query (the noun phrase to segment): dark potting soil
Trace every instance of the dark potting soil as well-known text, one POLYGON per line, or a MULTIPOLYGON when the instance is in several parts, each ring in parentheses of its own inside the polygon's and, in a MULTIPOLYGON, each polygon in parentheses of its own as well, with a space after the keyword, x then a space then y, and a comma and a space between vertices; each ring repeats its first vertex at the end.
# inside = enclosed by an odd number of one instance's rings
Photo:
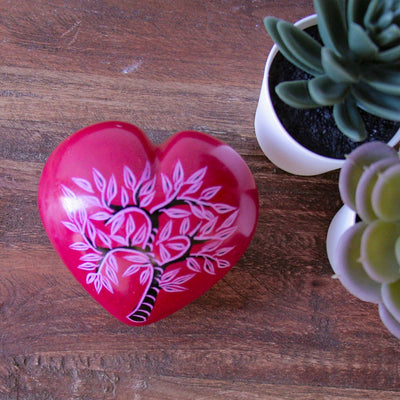
MULTIPOLYGON (((279 82, 287 81, 308 79, 313 78, 308 74, 294 66, 283 57, 281 53, 278 53, 271 66, 269 78, 269 89, 273 106, 278 117, 285 128, 292 137, 299 143, 313 152, 325 156, 333 158, 342 159, 345 155, 349 153, 363 142, 353 142, 339 131, 334 121, 332 113, 333 107, 324 107, 313 109, 296 109, 282 102, 275 92, 275 88, 279 82)), ((379 141, 388 142, 400 127, 400 123, 387 120, 377 117, 360 110, 361 115, 364 121, 368 135, 367 141, 379 141)), ((305 29, 311 36, 316 37, 319 35, 316 27, 305 29)))

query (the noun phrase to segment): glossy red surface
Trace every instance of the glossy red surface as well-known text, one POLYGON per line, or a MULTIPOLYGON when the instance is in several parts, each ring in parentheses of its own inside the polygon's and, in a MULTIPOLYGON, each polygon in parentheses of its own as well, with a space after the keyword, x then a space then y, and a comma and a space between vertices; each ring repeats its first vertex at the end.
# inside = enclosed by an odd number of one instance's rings
POLYGON ((239 259, 249 244, 255 229, 258 215, 258 197, 254 178, 244 161, 231 147, 212 137, 202 133, 191 131, 177 133, 160 146, 155 146, 140 129, 130 124, 112 121, 87 127, 75 133, 58 146, 48 159, 41 176, 38 196, 39 210, 46 231, 54 247, 73 275, 94 299, 119 320, 130 325, 145 325, 166 317, 196 299, 224 276, 239 259))

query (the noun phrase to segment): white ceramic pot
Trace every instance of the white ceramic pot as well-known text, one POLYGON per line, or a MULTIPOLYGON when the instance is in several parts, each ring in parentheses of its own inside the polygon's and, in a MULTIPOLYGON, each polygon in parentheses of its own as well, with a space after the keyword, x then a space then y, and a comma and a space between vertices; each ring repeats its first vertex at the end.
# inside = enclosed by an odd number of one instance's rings
MULTIPOLYGON (((290 173, 300 175, 315 175, 341 168, 345 159, 338 159, 322 156, 311 151, 299 144, 286 130, 281 123, 275 112, 269 93, 269 71, 272 63, 279 50, 276 44, 271 50, 267 59, 264 74, 259 100, 255 116, 255 131, 259 145, 269 160, 282 169, 290 173)), ((295 25, 303 29, 305 29, 317 23, 317 16, 314 14, 298 21, 295 25)), ((388 143, 391 147, 400 141, 400 129, 388 143)))
POLYGON ((351 209, 348 206, 344 205, 337 213, 334 217, 331 222, 328 230, 326 242, 327 254, 329 261, 333 270, 337 275, 338 269, 336 266, 336 258, 335 260, 336 249, 340 238, 345 231, 355 224, 356 218, 356 213, 351 209))

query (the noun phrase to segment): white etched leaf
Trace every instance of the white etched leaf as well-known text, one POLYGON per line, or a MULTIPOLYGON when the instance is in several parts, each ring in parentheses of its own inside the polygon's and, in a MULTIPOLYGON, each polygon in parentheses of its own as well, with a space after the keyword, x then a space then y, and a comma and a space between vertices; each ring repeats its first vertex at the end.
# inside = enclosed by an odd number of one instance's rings
POLYGON ((159 242, 162 242, 166 240, 171 236, 172 228, 172 222, 170 219, 161 230, 160 233, 159 238, 159 242))
POLYGON ((96 292, 99 294, 101 290, 103 285, 102 284, 102 280, 100 274, 97 274, 95 281, 94 279, 94 284, 96 292))
POLYGON ((124 257, 124 259, 130 262, 137 264, 147 264, 148 262, 149 261, 147 256, 138 252, 136 254, 132 254, 124 257))
POLYGON ((214 218, 215 216, 215 214, 213 212, 208 209, 207 208, 204 212, 205 219, 210 220, 214 218))
POLYGON ((218 193, 221 188, 221 186, 212 186, 214 187, 207 188, 202 191, 200 196, 199 199, 202 200, 206 201, 210 200, 218 193))
POLYGON ((96 237, 96 229, 92 222, 88 221, 87 220, 86 226, 88 233, 89 238, 92 244, 93 245, 94 245, 96 237))
POLYGON ((216 225, 218 218, 219 217, 215 217, 212 219, 203 226, 200 231, 201 236, 205 236, 210 235, 213 231, 216 225))
POLYGON ((70 189, 64 185, 61 185, 61 190, 64 196, 67 197, 71 199, 76 199, 76 196, 74 192, 70 189))
POLYGON ((215 275, 215 269, 213 264, 211 260, 207 258, 206 257, 204 264, 204 269, 208 274, 215 275))
POLYGON ((140 202, 140 206, 143 208, 148 206, 152 201, 154 197, 155 193, 155 190, 144 197, 140 202))
POLYGON ((117 184, 115 176, 112 174, 111 178, 110 178, 108 183, 106 196, 107 202, 110 205, 112 201, 113 201, 117 194, 117 184))
POLYGON ((146 225, 142 225, 135 234, 132 239, 132 245, 136 245, 145 242, 147 238, 147 232, 146 225))
POLYGON ((189 186, 189 187, 182 195, 182 197, 184 197, 190 194, 196 193, 200 188, 202 186, 202 182, 198 182, 200 183, 195 183, 189 186))
POLYGON ((215 254, 217 257, 221 257, 225 255, 229 252, 235 248, 233 247, 224 247, 226 248, 222 248, 217 251, 216 252, 215 254))
POLYGON ((195 227, 188 235, 190 237, 192 237, 197 234, 202 224, 202 221, 200 221, 195 227))
POLYGON ((127 239, 120 235, 111 235, 110 238, 119 244, 123 246, 128 246, 128 244, 129 244, 127 239))
POLYGON ((92 171, 93 179, 97 188, 100 192, 103 192, 105 189, 106 185, 106 181, 103 175, 95 168, 93 168, 92 171))
POLYGON ((184 173, 182 165, 180 161, 181 160, 178 160, 174 168, 173 174, 173 178, 172 178, 175 185, 179 182, 182 183, 184 179, 184 173))
POLYGON ((181 189, 183 185, 183 180, 179 180, 181 181, 177 181, 174 185, 174 188, 175 192, 179 192, 181 189))
POLYGON ((94 281, 98 275, 97 273, 88 273, 86 276, 86 284, 90 284, 94 282, 94 281))
POLYGON ((166 247, 172 250, 177 251, 181 251, 185 250, 188 246, 188 244, 184 242, 168 242, 170 243, 166 243, 166 247))
MULTIPOLYGON (((113 289, 110 280, 106 277, 102 275, 101 276, 101 285, 102 287, 103 286, 111 293, 113 293, 113 289)), ((100 286, 100 291, 101 289, 102 288, 100 286)), ((97 291, 97 288, 96 289, 97 291)))
POLYGON ((184 287, 179 285, 171 284, 166 284, 161 286, 164 291, 166 292, 173 293, 177 293, 182 292, 186 290, 188 290, 184 287))
POLYGON ((87 192, 92 193, 94 193, 93 187, 92 187, 91 183, 87 180, 86 179, 73 177, 72 180, 75 184, 87 192))
POLYGON ((140 284, 144 285, 148 280, 150 277, 150 268, 146 268, 140 275, 140 284))
POLYGON ((114 285, 118 285, 118 278, 114 269, 107 265, 106 268, 106 274, 107 276, 114 285))
POLYGON ((79 197, 82 199, 82 203, 86 205, 87 208, 94 207, 100 207, 102 206, 100 201, 98 197, 91 195, 84 195, 79 197))
POLYGON ((156 179, 156 177, 153 177, 152 179, 147 182, 142 186, 140 190, 140 194, 141 196, 145 196, 152 192, 154 190, 156 179))
POLYGON ((111 239, 102 231, 101 230, 97 230, 97 234, 98 238, 102 241, 105 246, 111 249, 112 245, 111 239))
POLYGON ((161 260, 164 263, 168 261, 171 257, 171 255, 168 250, 167 250, 163 244, 160 244, 159 247, 159 249, 161 260))
POLYGON ((227 268, 231 266, 230 262, 226 260, 220 259, 222 260, 218 259, 217 261, 219 269, 220 268, 227 268))
POLYGON ((87 261, 96 262, 103 258, 102 257, 100 254, 93 253, 90 253, 86 254, 81 257, 80 258, 81 261, 87 261))
POLYGON ((190 202, 189 204, 191 212, 198 218, 201 219, 206 219, 205 212, 205 210, 203 206, 198 206, 190 202))
POLYGON ((219 231, 215 236, 215 238, 222 240, 224 240, 228 238, 233 234, 234 234, 237 229, 237 227, 235 226, 230 228, 226 228, 224 229, 219 231))
POLYGON ((117 216, 113 218, 112 217, 111 230, 111 234, 114 235, 118 232, 125 221, 125 215, 123 214, 117 214, 117 216))
POLYGON ((136 178, 134 174, 130 168, 126 166, 124 166, 123 171, 124 183, 126 187, 132 190, 134 190, 136 183, 136 178))
POLYGON ((85 251, 89 249, 89 247, 86 243, 82 242, 75 242, 69 246, 72 250, 81 251, 85 251))
POLYGON ((186 217, 186 218, 183 219, 181 224, 180 227, 180 234, 183 235, 187 234, 190 228, 190 219, 186 217))
POLYGON ((108 264, 111 268, 113 271, 118 272, 118 267, 119 269, 118 263, 116 258, 112 253, 108 258, 108 264))
POLYGON ((236 220, 239 212, 239 210, 237 210, 229 216, 221 225, 221 228, 227 228, 233 225, 233 224, 236 220))
POLYGON ((87 214, 86 209, 82 208, 80 208, 78 212, 79 220, 81 226, 85 226, 87 219, 87 214))
POLYGON ((163 173, 161 173, 162 188, 165 195, 167 197, 169 196, 173 188, 172 184, 169 178, 163 173))
POLYGON ((170 282, 176 277, 180 270, 180 268, 177 268, 164 273, 162 276, 161 280, 161 284, 165 283, 170 282))
POLYGON ((79 269, 87 271, 92 271, 96 268, 96 264, 90 263, 91 262, 86 262, 79 265, 78 264, 78 269, 79 269))
POLYGON ((185 283, 195 276, 195 274, 189 274, 185 275, 179 276, 170 283, 177 285, 181 285, 185 283))
POLYGON ((142 183, 150 179, 151 175, 151 166, 149 162, 147 161, 144 168, 140 181, 142 183))
POLYGON ((123 208, 126 208, 129 202, 129 196, 124 186, 123 188, 122 186, 121 191, 121 204, 123 208))
POLYGON ((112 218, 112 214, 109 213, 104 211, 100 211, 96 213, 95 213, 90 216, 90 219, 99 221, 103 221, 108 220, 111 216, 112 218))
POLYGON ((130 265, 124 272, 122 276, 125 277, 131 276, 132 275, 138 272, 142 266, 143 265, 136 265, 132 264, 134 265, 130 265))
POLYGON ((78 233, 79 232, 79 228, 73 223, 66 221, 61 221, 64 226, 71 231, 75 233, 78 233))
POLYGON ((162 211, 166 213, 170 218, 183 218, 188 217, 191 215, 190 211, 179 208, 173 208, 169 209, 163 209, 162 211))
POLYGON ((200 183, 200 186, 207 170, 207 167, 203 167, 189 176, 189 177, 186 181, 187 184, 196 184, 200 183))
POLYGON ((213 204, 212 206, 218 213, 222 214, 230 212, 235 210, 236 208, 232 206, 225 204, 220 203, 216 204, 213 204))
POLYGON ((132 215, 129 215, 127 219, 126 228, 126 239, 128 239, 134 232, 136 228, 136 226, 133 218, 132 215))
POLYGON ((186 259, 186 264, 189 269, 193 271, 198 273, 201 272, 201 269, 200 265, 196 259, 192 257, 190 257, 186 259))
POLYGON ((221 241, 208 241, 207 244, 206 242, 202 248, 203 253, 204 252, 209 252, 207 253, 213 252, 221 245, 221 241))

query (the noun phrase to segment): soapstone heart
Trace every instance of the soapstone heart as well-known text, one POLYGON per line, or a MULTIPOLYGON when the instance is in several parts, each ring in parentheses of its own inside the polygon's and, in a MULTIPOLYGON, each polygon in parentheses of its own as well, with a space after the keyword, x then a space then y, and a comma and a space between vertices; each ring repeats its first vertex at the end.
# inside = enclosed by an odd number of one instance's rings
POLYGON ((255 230, 258 214, 258 197, 254 178, 244 161, 231 147, 208 135, 194 131, 178 132, 160 146, 154 145, 138 127, 123 122, 111 121, 89 126, 73 134, 58 146, 48 159, 41 176, 38 195, 39 211, 46 231, 56 251, 77 280, 94 299, 119 320, 127 324, 140 326, 154 322, 171 314, 193 301, 210 288, 226 274, 239 259, 249 244, 255 230))

